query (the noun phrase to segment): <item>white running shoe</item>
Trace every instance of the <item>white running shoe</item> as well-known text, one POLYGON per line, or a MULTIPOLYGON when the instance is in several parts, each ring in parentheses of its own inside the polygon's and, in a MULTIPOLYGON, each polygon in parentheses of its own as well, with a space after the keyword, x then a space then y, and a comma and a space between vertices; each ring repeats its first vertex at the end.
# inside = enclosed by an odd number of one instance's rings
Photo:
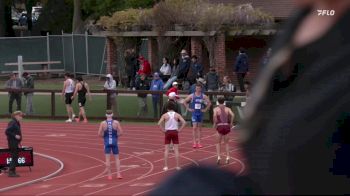
POLYGON ((166 171, 168 170, 168 167, 164 167, 163 170, 166 171))
POLYGON ((74 113, 72 116, 72 118, 73 120, 76 116, 74 113))
POLYGON ((72 119, 69 119, 64 122, 68 123, 71 123, 72 121, 72 119))

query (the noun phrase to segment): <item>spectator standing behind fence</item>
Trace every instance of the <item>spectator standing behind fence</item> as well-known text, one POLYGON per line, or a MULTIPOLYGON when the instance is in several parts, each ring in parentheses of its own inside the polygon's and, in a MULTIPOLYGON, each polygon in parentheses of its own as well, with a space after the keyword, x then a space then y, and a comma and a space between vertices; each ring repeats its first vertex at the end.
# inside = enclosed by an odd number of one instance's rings
POLYGON ((207 83, 207 89, 209 92, 212 91, 217 91, 219 88, 219 76, 214 67, 211 67, 209 72, 206 74, 205 79, 207 83))
POLYGON ((245 92, 244 83, 244 79, 249 70, 249 64, 248 57, 246 53, 244 48, 240 48, 239 50, 239 54, 236 59, 234 67, 234 70, 236 73, 239 84, 241 93, 242 92, 245 92))
POLYGON ((191 60, 186 50, 182 50, 180 54, 181 54, 181 56, 179 64, 179 68, 178 79, 187 79, 187 77, 191 64, 191 60))
POLYGON ((21 100, 22 92, 21 92, 23 85, 22 81, 16 76, 18 75, 14 73, 10 75, 10 79, 6 82, 5 87, 8 91, 9 95, 9 106, 8 110, 9 114, 12 114, 12 109, 13 101, 16 100, 17 108, 17 110, 21 110, 21 100))
MULTIPOLYGON (((172 83, 178 79, 181 79, 185 80, 189 71, 191 62, 190 58, 186 50, 182 50, 180 54, 181 55, 181 59, 180 57, 178 68, 172 69, 174 70, 173 75, 164 86, 164 90, 165 89, 169 88, 172 83)), ((174 60, 175 62, 175 59, 174 60)))
POLYGON ((198 57, 195 55, 194 54, 191 58, 191 69, 190 73, 191 73, 189 77, 190 83, 191 84, 197 83, 196 82, 196 78, 201 77, 203 77, 203 65, 201 65, 198 61, 198 57))
POLYGON ((177 78, 179 71, 179 59, 175 58, 173 60, 173 64, 170 78, 165 84, 163 88, 165 90, 169 88, 172 84, 174 82, 178 79, 177 78))
MULTIPOLYGON (((139 110, 136 117, 145 116, 148 114, 147 97, 147 93, 139 93, 137 94, 138 98, 139 106, 139 110)), ((143 73, 142 73, 139 80, 136 81, 136 90, 142 90, 144 91, 149 90, 149 85, 146 79, 146 75, 143 73)))
POLYGON ((33 109, 33 100, 32 102, 33 97, 34 83, 34 79, 29 73, 25 72, 21 75, 24 77, 23 83, 23 89, 24 89, 27 91, 23 93, 26 97, 26 114, 30 114, 29 115, 33 114, 34 110, 33 109))
POLYGON ((176 76, 178 75, 179 69, 179 59, 178 58, 174 58, 173 61, 173 65, 171 69, 171 77, 176 76))
MULTIPOLYGON (((153 79, 151 83, 150 90, 153 91, 162 91, 163 89, 163 85, 164 85, 162 80, 161 80, 158 72, 155 72, 153 76, 153 79)), ((152 94, 152 102, 154 114, 154 118, 158 118, 158 106, 160 103, 160 95, 158 94, 152 94)))
MULTIPOLYGON (((220 88, 219 89, 220 91, 225 92, 235 92, 235 87, 231 82, 228 76, 224 76, 223 78, 223 82, 220 88)), ((225 103, 228 108, 231 108, 232 107, 232 103, 234 98, 234 96, 225 95, 224 97, 226 101, 225 103)))
POLYGON ((137 58, 136 54, 132 48, 132 50, 128 49, 125 53, 125 71, 127 75, 127 88, 130 89, 135 87, 135 77, 137 69, 137 63, 138 65, 137 58))
POLYGON ((117 111, 116 100, 117 93, 115 92, 116 88, 116 82, 111 74, 107 74, 106 76, 106 80, 104 86, 104 90, 107 90, 107 110, 111 110, 115 112, 116 112, 117 115, 119 113, 115 111, 117 111))
POLYGON ((169 59, 165 57, 163 59, 163 63, 160 69, 160 76, 164 82, 168 80, 170 77, 172 73, 172 69, 169 63, 169 59))

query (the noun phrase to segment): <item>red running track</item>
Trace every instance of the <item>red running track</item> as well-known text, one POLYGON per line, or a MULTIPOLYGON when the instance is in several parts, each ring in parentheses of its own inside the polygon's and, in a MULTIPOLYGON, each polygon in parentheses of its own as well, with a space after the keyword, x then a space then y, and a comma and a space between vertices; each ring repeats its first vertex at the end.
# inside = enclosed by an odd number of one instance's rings
MULTIPOLYGON (((117 179, 115 173, 112 180, 107 180, 106 175, 103 173, 105 169, 104 162, 103 143, 101 138, 97 136, 98 124, 75 124, 35 122, 22 122, 23 141, 22 145, 34 147, 34 152, 51 156, 61 161, 64 165, 63 170, 55 176, 42 181, 3 192, 0 192, 0 194, 11 195, 105 195, 145 195, 162 181, 176 172, 175 168, 175 161, 172 154, 170 154, 169 165, 169 170, 165 172, 162 170, 163 164, 164 134, 162 134, 157 126, 134 124, 122 125, 125 132, 119 139, 119 146, 120 152, 122 180, 117 179)), ((213 129, 203 128, 203 149, 192 149, 192 129, 189 127, 179 133, 180 145, 180 163, 182 168, 191 165, 216 164, 215 133, 213 129)), ((35 164, 30 173, 27 168, 19 168, 18 173, 23 177, 10 179, 5 175, 0 175, 0 190, 7 187, 27 181, 35 180, 54 172, 58 170, 59 164, 36 155, 34 162, 35 164)), ((242 159, 242 155, 235 141, 235 136, 231 133, 230 149, 231 153, 231 160, 229 164, 223 164, 218 167, 240 173, 244 172, 245 166, 242 159)), ((0 123, 0 129, 5 130, 6 123, 0 123)), ((1 139, 0 146, 5 146, 5 141, 1 139)), ((116 169, 112 167, 112 173, 116 169)))

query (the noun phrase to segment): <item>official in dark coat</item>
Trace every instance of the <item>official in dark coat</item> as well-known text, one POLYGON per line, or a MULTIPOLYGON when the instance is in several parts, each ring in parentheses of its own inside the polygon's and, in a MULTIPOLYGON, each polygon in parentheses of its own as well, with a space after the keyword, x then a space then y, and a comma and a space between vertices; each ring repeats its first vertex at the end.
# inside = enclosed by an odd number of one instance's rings
POLYGON ((12 113, 12 118, 7 127, 5 133, 7 137, 9 152, 10 150, 12 160, 9 167, 9 171, 8 176, 11 177, 18 177, 20 176, 16 173, 16 169, 18 157, 19 147, 22 140, 22 136, 21 129, 20 121, 22 121, 23 115, 24 114, 20 111, 14 111, 16 112, 12 113))

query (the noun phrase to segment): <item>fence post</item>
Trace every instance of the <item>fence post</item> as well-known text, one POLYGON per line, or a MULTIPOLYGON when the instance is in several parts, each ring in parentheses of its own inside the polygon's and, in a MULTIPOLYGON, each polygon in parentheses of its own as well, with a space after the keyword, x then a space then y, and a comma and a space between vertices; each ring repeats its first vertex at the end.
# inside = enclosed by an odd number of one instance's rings
MULTIPOLYGON (((50 44, 49 37, 49 33, 48 31, 46 36, 47 38, 47 61, 50 62, 51 58, 50 57, 50 44)), ((49 71, 51 68, 51 64, 49 62, 48 66, 49 71)))
POLYGON ((73 62, 73 66, 74 78, 76 75, 76 68, 75 57, 74 42, 74 36, 73 31, 71 35, 72 37, 72 50, 73 62))
POLYGON ((53 90, 51 93, 51 116, 54 120, 55 118, 55 93, 53 90))
POLYGON ((62 43, 63 60, 64 70, 66 73, 66 67, 65 54, 65 50, 64 37, 64 33, 62 29, 61 33, 62 33, 61 39, 62 43))
POLYGON ((23 65, 23 57, 20 55, 19 54, 17 61, 18 59, 18 72, 19 78, 22 78, 22 75, 24 70, 23 65))
POLYGON ((85 32, 85 39, 86 53, 86 65, 87 75, 89 75, 89 61, 88 50, 89 52, 88 47, 88 34, 86 30, 85 32))

